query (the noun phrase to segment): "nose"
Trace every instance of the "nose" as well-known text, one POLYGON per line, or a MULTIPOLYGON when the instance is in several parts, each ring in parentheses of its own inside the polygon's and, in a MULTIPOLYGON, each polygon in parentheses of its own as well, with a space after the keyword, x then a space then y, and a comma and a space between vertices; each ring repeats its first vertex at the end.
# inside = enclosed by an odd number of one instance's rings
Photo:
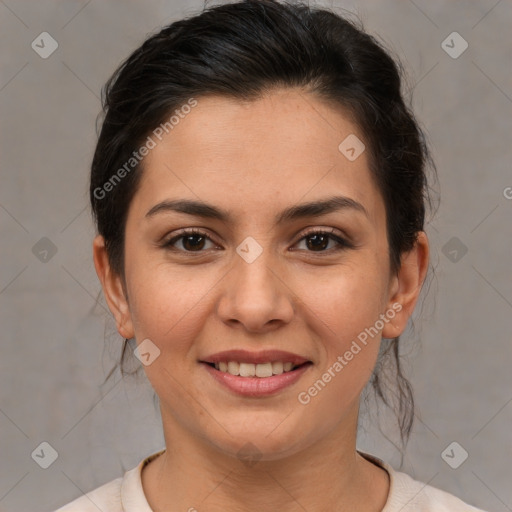
POLYGON ((251 332, 267 332, 292 321, 294 312, 292 291, 283 278, 284 273, 281 264, 272 255, 270 250, 265 249, 256 259, 250 263, 236 253, 234 257, 233 266, 224 281, 224 289, 218 303, 217 312, 220 318, 232 327, 237 326, 242 327, 251 332))

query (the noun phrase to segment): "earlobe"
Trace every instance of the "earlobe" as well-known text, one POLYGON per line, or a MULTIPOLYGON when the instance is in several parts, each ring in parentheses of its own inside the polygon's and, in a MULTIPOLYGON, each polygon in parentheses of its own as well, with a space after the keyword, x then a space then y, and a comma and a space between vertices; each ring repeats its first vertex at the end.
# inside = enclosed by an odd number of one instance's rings
POLYGON ((390 298, 387 306, 388 310, 395 310, 394 318, 386 324, 382 332, 382 338, 394 338, 402 334, 406 327, 407 322, 413 311, 418 299, 427 272, 429 260, 429 247, 427 235, 424 231, 419 231, 416 242, 413 248, 409 252, 401 254, 401 264, 399 269, 397 275, 392 278, 390 289, 390 298))
POLYGON ((118 332, 124 338, 132 338, 134 335, 129 307, 123 287, 121 277, 112 271, 105 245, 105 241, 101 235, 97 235, 93 242, 93 258, 96 272, 101 283, 104 295, 108 306, 115 319, 118 332))

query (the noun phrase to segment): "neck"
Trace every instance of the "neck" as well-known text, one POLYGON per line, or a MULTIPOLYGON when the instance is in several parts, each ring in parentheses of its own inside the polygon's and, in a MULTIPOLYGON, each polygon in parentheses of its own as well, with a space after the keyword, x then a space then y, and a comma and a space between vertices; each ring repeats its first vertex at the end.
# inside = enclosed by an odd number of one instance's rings
POLYGON ((223 452, 175 423, 162 410, 162 417, 165 427, 166 451, 147 465, 142 471, 142 485, 150 507, 156 512, 167 510, 201 510, 211 512, 230 510, 245 512, 278 509, 283 512, 302 510, 317 512, 328 510, 334 511, 380 512, 388 497, 389 483, 387 472, 360 456, 356 451, 357 409, 354 427, 348 431, 340 427, 330 432, 318 442, 284 457, 268 460, 271 456, 261 454, 243 459, 223 452))

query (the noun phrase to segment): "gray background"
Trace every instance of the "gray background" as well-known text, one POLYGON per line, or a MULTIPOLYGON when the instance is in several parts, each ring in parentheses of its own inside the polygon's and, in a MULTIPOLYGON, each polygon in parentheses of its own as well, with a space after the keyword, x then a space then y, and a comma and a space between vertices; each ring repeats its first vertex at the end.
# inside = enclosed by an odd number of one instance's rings
MULTIPOLYGON (((0 389, 0 509, 10 511, 51 510, 116 477, 137 464, 145 456, 163 447, 160 419, 152 401, 152 391, 145 379, 121 381, 119 373, 102 387, 103 379, 120 354, 121 340, 107 314, 104 299, 97 300, 100 287, 93 267, 91 245, 94 233, 87 202, 88 171, 96 137, 94 128, 102 85, 120 62, 151 32, 172 21, 201 10, 200 1, 44 1, 0 0, 0 86, 1 156, 0 223, 2 233, 0 287, 1 326, 0 389), (48 59, 42 59, 30 46, 42 31, 49 32, 60 46, 48 59), (30 455, 45 440, 59 453, 49 469, 41 469, 30 455), (50 239, 58 251, 41 262, 41 246, 43 237, 50 239)), ((417 479, 446 490, 485 510, 512 511, 511 460, 512 389, 511 350, 512 281, 510 277, 512 212, 510 163, 512 158, 511 1, 375 1, 361 3, 336 1, 325 5, 358 13, 370 33, 377 34, 407 67, 415 111, 427 131, 439 172, 441 204, 434 221, 428 225, 436 276, 415 314, 414 328, 404 337, 408 371, 415 390, 417 417, 402 469, 417 479), (466 462, 453 470, 440 455, 455 440, 469 453, 466 462), (440 45, 452 31, 458 31, 470 46, 455 60, 440 45)), ((358 448, 378 455, 396 467, 401 459, 397 451, 369 419, 359 437, 358 448)), ((391 416, 382 416, 383 424, 392 429, 391 416)))

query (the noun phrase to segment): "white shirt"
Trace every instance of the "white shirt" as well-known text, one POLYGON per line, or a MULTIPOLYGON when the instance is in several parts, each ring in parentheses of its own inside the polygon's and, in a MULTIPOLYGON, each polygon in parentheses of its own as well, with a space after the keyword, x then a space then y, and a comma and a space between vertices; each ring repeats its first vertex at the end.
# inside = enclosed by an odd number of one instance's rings
MULTIPOLYGON (((358 450, 359 454, 387 471, 390 478, 390 485, 388 498, 382 512, 485 512, 467 504, 449 493, 415 480, 405 473, 396 471, 388 464, 376 457, 358 450)), ((149 456, 141 461, 138 466, 126 472, 124 477, 120 477, 88 493, 60 508, 56 512, 109 512, 153 512, 148 503, 143 490, 141 476, 142 468, 153 459, 165 451, 164 449, 149 456)))

